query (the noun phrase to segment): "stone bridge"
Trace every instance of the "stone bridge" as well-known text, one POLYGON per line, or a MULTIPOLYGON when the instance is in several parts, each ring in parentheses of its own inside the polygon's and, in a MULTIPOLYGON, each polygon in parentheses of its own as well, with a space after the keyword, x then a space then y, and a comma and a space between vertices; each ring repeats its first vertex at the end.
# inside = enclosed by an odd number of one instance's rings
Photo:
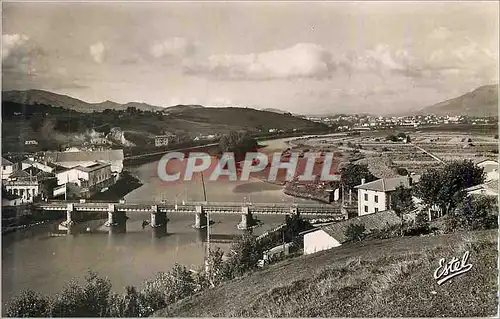
POLYGON ((162 202, 163 203, 139 204, 135 203, 113 202, 92 202, 57 201, 42 203, 36 205, 40 210, 55 211, 66 211, 66 219, 65 224, 70 225, 80 218, 82 213, 89 212, 108 212, 108 220, 105 224, 109 226, 116 225, 126 219, 126 213, 143 212, 149 212, 151 216, 150 226, 154 227, 165 226, 167 222, 167 213, 182 213, 193 214, 195 217, 193 228, 205 228, 207 224, 207 214, 241 214, 241 221, 237 228, 242 229, 247 229, 252 226, 253 214, 272 214, 295 215, 295 214, 321 216, 337 217, 341 220, 347 219, 347 212, 338 205, 318 204, 254 203, 250 204, 222 202, 202 202, 184 203, 181 205, 162 202))

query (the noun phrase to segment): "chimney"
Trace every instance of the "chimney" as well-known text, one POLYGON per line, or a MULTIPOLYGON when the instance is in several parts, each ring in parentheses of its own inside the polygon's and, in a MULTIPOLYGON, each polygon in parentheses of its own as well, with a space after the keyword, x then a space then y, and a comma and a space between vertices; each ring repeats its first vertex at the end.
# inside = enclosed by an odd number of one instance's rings
POLYGON ((362 178, 361 181, 361 185, 365 184, 365 178, 362 178))

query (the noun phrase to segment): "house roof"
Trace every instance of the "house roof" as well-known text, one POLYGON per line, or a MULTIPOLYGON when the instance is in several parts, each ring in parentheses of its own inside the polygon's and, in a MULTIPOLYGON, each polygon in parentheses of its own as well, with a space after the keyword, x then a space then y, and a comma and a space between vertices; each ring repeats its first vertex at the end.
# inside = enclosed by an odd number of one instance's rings
POLYGON ((354 224, 363 224, 366 230, 370 232, 375 229, 381 229, 387 226, 399 225, 401 222, 401 220, 393 210, 389 210, 379 212, 365 215, 353 218, 343 221, 320 227, 316 230, 322 230, 335 239, 340 243, 343 243, 347 241, 347 239, 344 234, 345 231, 349 225, 354 224))
POLYGON ((477 166, 482 167, 485 173, 494 172, 494 171, 498 171, 499 166, 497 161, 492 160, 485 160, 476 164, 477 166))
POLYGON ((115 150, 91 151, 64 152, 46 152, 45 155, 46 159, 53 162, 72 162, 95 161, 101 160, 110 162, 113 161, 122 161, 124 158, 124 154, 122 149, 115 150))
POLYGON ((4 166, 13 165, 13 163, 12 162, 8 160, 3 157, 1 159, 1 165, 4 166))
POLYGON ((18 170, 20 171, 16 171, 9 175, 11 176, 8 177, 13 178, 27 178, 32 176, 27 172, 24 170, 18 170))
POLYGON ((498 180, 492 180, 485 183, 469 187, 463 191, 470 192, 483 189, 486 190, 493 192, 498 194, 498 180))
POLYGON ((89 172, 104 168, 104 167, 111 166, 111 164, 107 163, 95 163, 95 164, 87 166, 79 166, 75 168, 77 169, 84 172, 89 172))
MULTIPOLYGON (((384 192, 394 191, 398 186, 410 187, 410 180, 408 176, 398 176, 400 177, 389 178, 385 178, 363 184, 355 186, 355 188, 369 190, 384 192)), ((421 176, 417 175, 414 175, 410 177, 414 183, 418 182, 421 176)))
POLYGON ((42 170, 38 168, 34 167, 29 167, 23 170, 24 171, 30 175, 35 176, 39 174, 39 173, 43 171, 42 170))

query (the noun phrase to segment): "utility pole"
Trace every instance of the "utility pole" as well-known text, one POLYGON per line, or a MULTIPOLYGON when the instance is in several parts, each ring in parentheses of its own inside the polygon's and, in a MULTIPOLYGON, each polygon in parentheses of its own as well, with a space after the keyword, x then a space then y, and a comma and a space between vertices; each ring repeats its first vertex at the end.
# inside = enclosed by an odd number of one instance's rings
MULTIPOLYGON (((206 214, 207 222, 207 245, 205 259, 205 269, 207 273, 210 271, 208 263, 208 259, 210 254, 210 216, 208 210, 206 214)), ((201 176, 202 185, 204 200, 205 204, 207 202, 207 198, 204 180, 204 177, 203 172, 200 172, 201 176)))

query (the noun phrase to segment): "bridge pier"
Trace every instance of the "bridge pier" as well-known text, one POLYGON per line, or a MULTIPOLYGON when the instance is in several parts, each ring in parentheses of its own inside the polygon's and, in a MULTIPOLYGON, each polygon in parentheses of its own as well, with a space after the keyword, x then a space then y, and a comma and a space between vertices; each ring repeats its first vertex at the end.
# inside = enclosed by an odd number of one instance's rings
POLYGON ((73 221, 74 215, 74 207, 73 203, 67 203, 66 208, 66 221, 65 223, 68 227, 74 224, 74 219, 73 221))
POLYGON ((246 230, 253 226, 253 218, 249 209, 249 207, 245 206, 243 206, 242 209, 241 221, 237 226, 238 229, 242 230, 246 230))
POLYGON ((151 208, 151 221, 150 223, 151 227, 155 228, 165 226, 166 228, 167 220, 167 216, 166 212, 160 212, 157 205, 152 205, 151 208))
POLYGON ((113 226, 113 225, 117 224, 116 219, 116 209, 115 204, 111 203, 109 204, 108 205, 108 220, 105 225, 109 227, 113 226))
POLYGON ((204 206, 198 205, 194 208, 196 209, 195 218, 195 224, 192 226, 196 229, 198 229, 206 227, 207 223, 207 216, 205 212, 204 214, 203 207, 204 206))

